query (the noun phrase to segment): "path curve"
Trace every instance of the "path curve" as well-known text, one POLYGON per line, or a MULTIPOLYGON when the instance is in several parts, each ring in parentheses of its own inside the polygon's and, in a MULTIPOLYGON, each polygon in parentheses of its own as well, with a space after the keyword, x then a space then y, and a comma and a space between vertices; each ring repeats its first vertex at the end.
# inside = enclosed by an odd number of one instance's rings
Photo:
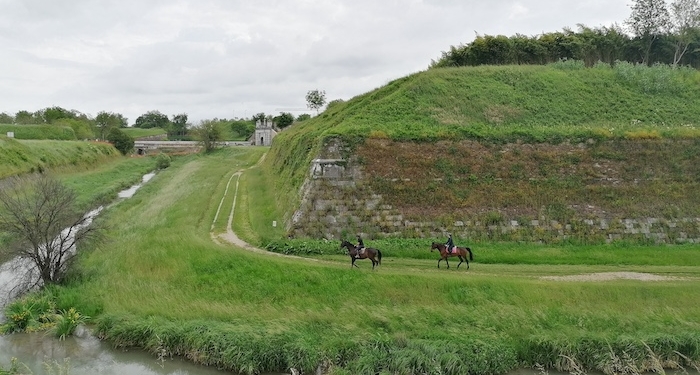
POLYGON ((267 151, 261 157, 253 166, 239 170, 232 174, 227 183, 225 191, 211 225, 210 236, 214 242, 220 245, 227 244, 233 245, 252 252, 300 260, 304 260, 318 262, 317 259, 308 258, 272 252, 259 248, 250 244, 238 237, 232 229, 233 218, 235 211, 239 187, 240 176, 247 170, 255 168, 259 166, 267 155, 267 151), (228 219, 225 233, 217 234, 213 233, 214 224, 218 218, 223 203, 229 191, 230 185, 234 177, 237 177, 235 185, 233 202, 228 219))

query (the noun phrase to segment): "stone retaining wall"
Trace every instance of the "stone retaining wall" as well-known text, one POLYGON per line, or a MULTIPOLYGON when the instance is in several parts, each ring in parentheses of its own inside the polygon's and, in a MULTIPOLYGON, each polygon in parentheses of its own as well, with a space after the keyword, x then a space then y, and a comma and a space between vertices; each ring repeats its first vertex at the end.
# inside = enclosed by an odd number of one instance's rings
POLYGON ((310 166, 308 177, 301 190, 302 201, 288 228, 291 236, 335 239, 357 234, 372 238, 397 236, 406 237, 444 237, 447 232, 464 239, 555 243, 569 241, 588 243, 601 243, 625 240, 654 243, 700 243, 700 218, 574 218, 564 223, 541 216, 534 220, 517 220, 496 215, 497 219, 488 219, 472 217, 468 214, 445 221, 425 220, 409 220, 398 210, 384 202, 382 196, 372 192, 365 180, 361 164, 354 156, 346 157, 349 153, 338 142, 331 142, 310 166))

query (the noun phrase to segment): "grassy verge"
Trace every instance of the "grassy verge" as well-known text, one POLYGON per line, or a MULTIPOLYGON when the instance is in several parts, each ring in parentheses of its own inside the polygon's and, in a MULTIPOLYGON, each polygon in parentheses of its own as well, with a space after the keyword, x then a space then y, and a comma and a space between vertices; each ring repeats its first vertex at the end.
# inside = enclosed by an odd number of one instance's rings
POLYGON ((80 167, 90 167, 120 156, 119 152, 110 144, 102 143, 79 141, 27 140, 18 140, 0 137, 0 178, 19 174, 54 170, 65 167, 71 168, 80 167))
MULTIPOLYGON (((565 358, 572 358, 575 364, 598 370, 615 365, 615 357, 644 370, 651 369, 652 357, 664 363, 689 364, 677 352, 694 361, 700 360, 700 305, 697 292, 700 272, 695 255, 680 268, 671 260, 665 266, 617 265, 625 255, 613 255, 599 263, 576 257, 577 249, 501 245, 490 250, 474 246, 477 259, 470 271, 436 269, 435 260, 411 256, 408 252, 429 253, 427 247, 408 248, 402 257, 389 250, 378 272, 371 272, 367 264, 352 270, 346 257, 334 254, 319 261, 273 257, 212 243, 209 230, 231 172, 250 165, 261 155, 255 148, 221 150, 209 156, 194 155, 178 159, 131 198, 105 212, 111 231, 108 245, 83 253, 78 272, 69 286, 54 290, 59 307, 74 306, 82 313, 97 318, 97 332, 116 345, 184 355, 197 362, 249 374, 286 370, 292 367, 311 372, 321 363, 336 373, 368 374, 393 373, 492 374, 537 364, 567 370, 573 367, 565 358), (538 276, 621 270, 641 270, 645 268, 678 277, 661 282, 626 280, 599 282, 561 282, 543 279, 538 276), (500 263, 509 257, 516 266, 500 263), (490 256, 494 264, 479 263, 490 256)), ((254 202, 273 201, 274 189, 259 189, 266 176, 252 171, 243 180, 248 209, 235 219, 247 221, 252 231, 261 234, 277 214, 270 204, 259 206, 254 202)), ((618 250, 591 248, 582 252, 601 254, 618 250)), ((678 258, 692 254, 692 248, 678 258)))
POLYGON ((167 134, 166 130, 159 128, 150 128, 146 129, 129 127, 127 128, 120 128, 123 132, 135 139, 145 137, 159 135, 163 134, 167 134))

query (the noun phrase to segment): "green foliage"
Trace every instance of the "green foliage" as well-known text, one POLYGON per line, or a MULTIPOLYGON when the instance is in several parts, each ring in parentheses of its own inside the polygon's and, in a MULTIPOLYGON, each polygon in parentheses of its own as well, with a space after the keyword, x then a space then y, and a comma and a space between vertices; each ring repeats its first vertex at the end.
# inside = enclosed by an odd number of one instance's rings
POLYGON ((73 334, 78 326, 86 323, 90 318, 79 313, 76 309, 72 307, 66 310, 61 310, 51 316, 50 321, 51 319, 52 326, 49 331, 56 337, 62 340, 73 334))
POLYGON ((0 125, 0 136, 6 136, 7 132, 14 132, 14 138, 19 139, 55 140, 76 140, 76 133, 74 129, 69 126, 53 125, 0 125))
POLYGON ((218 121, 214 120, 207 120, 202 122, 196 127, 192 131, 195 137, 201 144, 204 152, 210 152, 219 147, 219 143, 223 140, 222 124, 218 121))
POLYGON ((278 128, 282 129, 286 128, 294 122, 294 116, 290 113, 285 112, 281 112, 279 116, 274 116, 273 121, 276 125, 278 128))
POLYGON ((170 122, 169 118, 167 116, 156 110, 152 110, 147 112, 139 117, 135 120, 134 127, 141 128, 155 128, 168 129, 170 122))
POLYGON ((232 132, 236 134, 235 138, 246 140, 250 138, 254 134, 255 130, 255 122, 248 120, 233 120, 230 125, 232 132))
POLYGON ((86 166, 98 164, 119 156, 119 152, 110 144, 79 141, 52 141, 18 140, 0 137, 0 178, 18 174, 36 172, 68 166, 86 166))
POLYGON ((128 135, 134 139, 146 137, 159 135, 163 135, 167 134, 167 130, 160 128, 142 128, 129 127, 125 128, 120 128, 120 130, 128 135))
POLYGON ((34 332, 44 330, 50 325, 50 319, 55 309, 55 304, 49 295, 33 294, 12 302, 5 307, 5 314, 7 321, 4 325, 0 326, 3 334, 19 332, 34 332))
POLYGON ((171 159, 170 156, 164 153, 160 153, 156 158, 156 168, 159 169, 164 169, 169 167, 171 163, 171 159))
POLYGON ((107 140, 114 145, 114 147, 122 153, 122 155, 126 155, 132 152, 135 144, 134 139, 127 134, 122 131, 119 128, 111 127, 107 136, 107 140))
POLYGON ((326 103, 326 94, 324 90, 315 89, 308 91, 305 97, 307 103, 307 107, 318 112, 326 103))
POLYGON ((296 121, 300 122, 303 121, 307 120, 311 118, 311 115, 309 114, 299 114, 301 115, 297 116, 296 121))

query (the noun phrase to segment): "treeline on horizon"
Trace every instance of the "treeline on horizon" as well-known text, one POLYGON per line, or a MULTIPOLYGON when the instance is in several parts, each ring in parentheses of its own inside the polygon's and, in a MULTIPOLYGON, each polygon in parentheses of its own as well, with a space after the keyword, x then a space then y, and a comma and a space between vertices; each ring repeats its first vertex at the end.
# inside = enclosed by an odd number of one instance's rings
POLYGON ((583 61, 588 68, 600 62, 612 65, 619 61, 649 65, 666 64, 675 67, 680 65, 692 67, 696 69, 700 67, 700 0, 675 0, 668 5, 665 0, 632 0, 630 16, 624 21, 625 29, 616 24, 608 27, 589 27, 578 23, 578 32, 565 27, 561 32, 544 33, 536 36, 528 36, 519 34, 509 37, 501 35, 478 35, 474 41, 465 45, 451 46, 450 51, 444 51, 439 59, 431 62, 430 68, 457 66, 535 64, 542 65, 570 59, 583 61))
POLYGON ((656 35, 652 44, 648 45, 649 41, 643 36, 632 37, 626 34, 622 28, 618 26, 592 28, 580 25, 578 31, 568 29, 558 32, 545 33, 537 36, 529 36, 518 34, 508 37, 501 35, 479 35, 472 42, 465 45, 451 46, 449 51, 444 51, 439 59, 432 61, 430 68, 489 65, 544 65, 564 60, 581 60, 589 67, 601 62, 613 65, 618 61, 650 65, 661 64, 676 66, 689 66, 696 69, 700 68, 700 29, 689 30, 687 36, 692 36, 688 41, 685 52, 679 57, 681 51, 677 51, 680 35, 671 33, 656 35))
MULTIPOLYGON (((59 139, 105 139, 112 129, 123 129, 129 127, 128 119, 120 113, 101 111, 94 117, 75 110, 68 110, 59 106, 54 106, 31 112, 23 109, 12 115, 5 112, 0 113, 0 124, 17 125, 52 125, 58 127, 67 127, 72 129, 75 135, 67 138, 64 133, 59 139)), ((190 140, 192 136, 191 131, 207 123, 212 123, 231 132, 232 138, 248 139, 255 131, 255 121, 269 119, 279 128, 284 128, 290 125, 295 121, 302 121, 311 117, 307 114, 302 114, 296 118, 290 113, 281 112, 278 116, 267 115, 261 112, 249 118, 221 119, 217 118, 201 121, 199 125, 190 124, 187 113, 176 114, 169 117, 156 109, 145 113, 137 118, 131 127, 145 129, 159 128, 164 130, 170 140, 190 140)))

